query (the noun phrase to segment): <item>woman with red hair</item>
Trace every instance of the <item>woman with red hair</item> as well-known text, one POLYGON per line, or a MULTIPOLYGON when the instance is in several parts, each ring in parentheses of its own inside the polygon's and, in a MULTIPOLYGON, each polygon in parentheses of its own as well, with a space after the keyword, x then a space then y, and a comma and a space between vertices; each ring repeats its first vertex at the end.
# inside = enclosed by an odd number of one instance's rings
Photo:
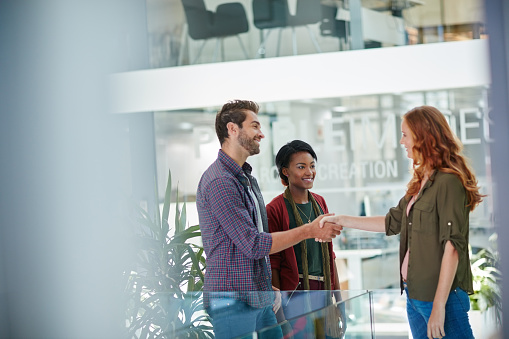
POLYGON ((395 235, 400 234, 400 262, 401 290, 407 293, 407 313, 413 338, 473 338, 467 312, 470 307, 468 295, 473 293, 472 278, 468 249, 469 241, 469 214, 482 200, 484 196, 480 193, 477 180, 465 157, 462 153, 462 145, 450 128, 443 114, 436 108, 429 106, 421 106, 411 110, 403 116, 401 125, 402 135, 400 142, 405 148, 408 157, 413 160, 413 175, 407 186, 407 191, 396 207, 391 208, 386 216, 359 217, 342 215, 325 217, 320 223, 331 222, 346 227, 395 235))

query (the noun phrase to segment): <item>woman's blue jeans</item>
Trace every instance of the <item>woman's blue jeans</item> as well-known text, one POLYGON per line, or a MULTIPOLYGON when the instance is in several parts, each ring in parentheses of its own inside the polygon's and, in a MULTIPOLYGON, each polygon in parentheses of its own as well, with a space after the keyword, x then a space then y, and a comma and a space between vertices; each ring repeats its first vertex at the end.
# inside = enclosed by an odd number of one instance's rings
MULTIPOLYGON (((460 288, 456 288, 449 295, 446 305, 446 313, 444 327, 445 334, 444 339, 453 339, 451 338, 467 339, 474 338, 468 317, 468 312, 470 308, 470 301, 467 293, 460 288)), ((413 338, 416 339, 427 339, 427 324, 432 310, 433 302, 426 302, 408 298, 408 290, 405 285, 405 291, 407 295, 407 314, 413 338)))

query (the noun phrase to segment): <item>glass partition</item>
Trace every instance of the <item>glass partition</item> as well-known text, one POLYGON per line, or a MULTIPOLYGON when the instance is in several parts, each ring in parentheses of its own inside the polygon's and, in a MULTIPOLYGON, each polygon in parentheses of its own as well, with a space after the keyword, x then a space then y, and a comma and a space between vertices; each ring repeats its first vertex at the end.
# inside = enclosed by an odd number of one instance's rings
POLYGON ((373 311, 374 332, 377 339, 383 339, 412 338, 406 312, 406 293, 401 294, 399 287, 393 289, 387 289, 370 291, 373 311))
MULTIPOLYGON (((193 292, 184 293, 164 292, 144 294, 141 299, 131 298, 126 311, 126 338, 221 338, 225 336, 240 338, 320 338, 327 332, 331 337, 350 339, 374 338, 383 339, 412 338, 406 312, 406 295, 401 295, 399 289, 322 291, 302 291, 288 292, 282 291, 280 296, 281 306, 276 315, 277 323, 257 328, 253 316, 261 312, 261 307, 255 308, 237 304, 242 296, 255 295, 260 299, 267 299, 270 303, 265 313, 273 315, 272 302, 276 296, 273 292, 215 293, 193 292), (238 334, 229 331, 231 323, 239 325, 234 329, 238 334), (331 298, 331 294, 341 295, 341 302, 331 298), (225 327, 228 326, 228 334, 221 334, 225 327), (318 305, 325 299, 328 304, 318 305)), ((500 325, 485 314, 471 310, 469 314, 470 322, 476 337, 499 337, 500 325)))
POLYGON ((240 0, 233 2, 218 0, 147 0, 147 24, 149 35, 149 51, 151 68, 182 66, 195 64, 277 57, 418 44, 486 38, 483 2, 479 0, 331 0, 240 0))
POLYGON ((301 291, 297 297, 303 302, 302 307, 296 306, 301 314, 290 317, 277 325, 268 327, 242 337, 243 338, 271 338, 269 333, 273 332, 275 328, 280 327, 282 333, 285 338, 321 338, 325 336, 337 338, 373 338, 374 332, 373 313, 371 299, 371 293, 367 291, 333 291, 342 295, 343 299, 330 305, 313 310, 310 306, 313 302, 331 291, 311 291, 305 292, 301 291))
POLYGON ((326 332, 338 338, 372 338, 374 329, 373 316, 372 294, 366 290, 356 291, 296 291, 266 292, 221 292, 159 293, 147 295, 136 303, 130 304, 126 325, 128 337, 143 338, 155 337, 170 338, 182 337, 213 338, 233 337, 238 338, 279 338, 284 336, 290 338, 318 338, 326 332), (274 304, 280 306, 274 314, 274 304))
MULTIPOLYGON (((344 290, 340 292, 344 300, 316 311, 307 313, 288 320, 280 325, 286 338, 317 338, 322 337, 323 327, 320 327, 320 321, 326 322, 337 310, 340 315, 338 327, 342 330, 331 337, 342 338, 376 338, 381 339, 412 338, 406 314, 406 296, 401 294, 399 289, 384 289, 386 290, 363 291, 344 290)), ((264 334, 274 327, 270 327, 257 332, 258 337, 264 337, 264 334)), ((242 338, 256 338, 253 333, 242 338)))

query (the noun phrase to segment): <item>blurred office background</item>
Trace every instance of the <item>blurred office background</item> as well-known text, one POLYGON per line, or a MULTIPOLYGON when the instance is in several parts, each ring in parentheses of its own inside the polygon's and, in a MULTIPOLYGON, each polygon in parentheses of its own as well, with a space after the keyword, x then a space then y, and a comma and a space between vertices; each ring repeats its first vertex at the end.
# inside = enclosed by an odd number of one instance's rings
MULTIPOLYGON (((130 250, 119 200, 128 195, 149 209, 163 199, 168 169, 178 184, 180 198, 186 202, 190 226, 199 223, 194 206, 196 189, 201 174, 215 159, 219 145, 213 127, 215 113, 226 100, 241 98, 259 101, 264 138, 261 153, 249 159, 267 202, 283 191, 274 166, 274 154, 286 142, 297 138, 311 143, 318 155, 317 177, 313 191, 324 196, 332 212, 356 215, 382 215, 403 196, 411 167, 399 143, 401 115, 415 106, 430 105, 440 108, 463 143, 487 198, 471 216, 471 244, 475 249, 490 246, 489 237, 498 232, 500 245, 509 240, 502 220, 506 220, 508 149, 508 48, 508 1, 382 0, 243 0, 236 2, 213 0, 140 0, 97 2, 51 0, 45 3, 5 1, 0 5, 1 142, 0 337, 118 337, 121 325, 122 283, 118 278, 130 250)), ((343 287, 353 289, 382 289, 398 287, 397 238, 347 230, 333 243, 343 271, 343 287)), ((498 246, 503 258, 508 257, 504 246, 498 246)))
MULTIPOLYGON (((179 189, 186 201, 191 225, 198 223, 194 201, 200 175, 215 160, 219 146, 214 130, 215 113, 227 99, 248 98, 261 103, 260 117, 266 137, 262 144, 261 154, 248 160, 253 166, 267 203, 283 191, 274 163, 275 154, 282 145, 293 139, 304 139, 317 150, 318 164, 314 191, 324 196, 332 212, 356 215, 380 215, 396 204, 404 193, 410 174, 410 164, 399 144, 401 115, 413 107, 426 104, 436 106, 446 114, 451 125, 464 144, 487 198, 471 217, 471 243, 474 248, 488 247, 488 238, 494 231, 492 186, 489 144, 492 139, 490 114, 491 106, 487 35, 483 1, 393 1, 249 0, 232 3, 210 0, 148 0, 147 5, 147 22, 150 70, 113 76, 116 108, 120 114, 145 110, 153 111, 155 151, 159 198, 163 198, 168 168, 179 182, 179 189)), ((383 288, 399 286, 397 257, 399 238, 346 229, 335 243, 338 257, 344 258, 345 286, 352 288, 383 288)))

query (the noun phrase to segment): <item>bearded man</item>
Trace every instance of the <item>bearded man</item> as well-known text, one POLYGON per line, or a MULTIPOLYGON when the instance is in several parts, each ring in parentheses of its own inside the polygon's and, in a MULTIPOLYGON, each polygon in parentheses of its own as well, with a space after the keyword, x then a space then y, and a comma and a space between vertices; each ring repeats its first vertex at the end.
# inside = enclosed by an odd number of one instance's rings
MULTIPOLYGON (((244 100, 234 100, 225 104, 216 116, 215 129, 221 145, 217 159, 203 174, 197 190, 197 207, 201 232, 206 258, 206 269, 204 285, 204 304, 211 318, 216 338, 227 338, 236 337, 259 330, 277 323, 275 315, 280 306, 280 295, 272 285, 270 261, 268 255, 281 251, 306 239, 313 238, 328 241, 340 234, 342 227, 329 223, 320 229, 319 222, 325 215, 320 216, 311 223, 286 231, 269 233, 265 205, 257 181, 251 174, 252 168, 246 161, 248 157, 260 153, 260 142, 264 137, 258 117, 259 106, 255 102, 244 100)), ((273 338, 283 337, 281 328, 276 326, 269 331, 264 331, 258 335, 273 338)))

